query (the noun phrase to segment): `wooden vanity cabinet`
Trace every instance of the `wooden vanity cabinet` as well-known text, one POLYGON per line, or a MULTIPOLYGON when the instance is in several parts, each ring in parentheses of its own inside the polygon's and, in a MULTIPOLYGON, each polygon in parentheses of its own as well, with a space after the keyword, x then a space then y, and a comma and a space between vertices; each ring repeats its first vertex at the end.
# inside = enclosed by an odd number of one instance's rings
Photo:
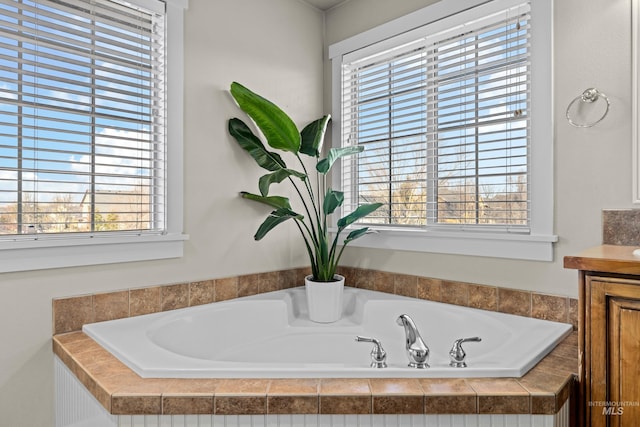
POLYGON ((579 269, 579 393, 578 402, 580 425, 595 427, 640 427, 640 257, 633 257, 632 252, 636 247, 612 246, 605 245, 588 250, 576 257, 565 257, 565 267, 579 269))

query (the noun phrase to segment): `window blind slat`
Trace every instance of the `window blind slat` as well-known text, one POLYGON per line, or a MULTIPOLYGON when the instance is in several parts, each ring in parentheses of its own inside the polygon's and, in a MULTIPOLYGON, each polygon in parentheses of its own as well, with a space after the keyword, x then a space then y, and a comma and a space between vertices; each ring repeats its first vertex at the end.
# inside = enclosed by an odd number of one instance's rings
POLYGON ((364 145, 366 151, 343 167, 343 184, 352 191, 346 191, 348 209, 354 209, 358 204, 380 201, 388 206, 361 221, 373 224, 464 227, 481 226, 516 227, 525 231, 528 226, 528 139, 530 19, 526 2, 521 6, 461 26, 457 35, 449 31, 446 36, 432 36, 348 63, 343 63, 342 128, 343 143, 364 145))
MULTIPOLYGON (((0 234, 51 233, 138 232, 162 232, 165 222, 165 132, 164 15, 147 11, 121 0, 0 0, 0 77, 2 81, 0 118, 0 234)), ((156 11, 164 10, 164 5, 159 2, 156 11)))

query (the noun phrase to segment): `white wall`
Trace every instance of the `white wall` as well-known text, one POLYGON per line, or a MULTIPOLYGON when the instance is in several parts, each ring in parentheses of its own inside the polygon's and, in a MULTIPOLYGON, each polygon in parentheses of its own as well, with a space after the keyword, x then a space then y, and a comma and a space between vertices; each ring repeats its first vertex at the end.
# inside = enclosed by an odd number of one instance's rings
MULTIPOLYGON (((553 262, 527 262, 501 259, 353 248, 345 250, 344 263, 353 266, 529 290, 577 297, 577 272, 563 269, 563 257, 601 243, 601 209, 606 208, 632 208, 631 197, 631 0, 555 0, 554 11, 555 19, 554 66, 555 96, 554 106, 555 154, 555 232, 559 237, 553 262), (572 128, 565 119, 565 111, 571 101, 589 87, 597 87, 611 98, 611 111, 603 122, 590 129, 572 128)), ((326 46, 435 2, 431 0, 405 0, 401 2, 388 2, 384 0, 352 0, 330 11, 326 15, 326 46)), ((325 109, 330 110, 330 70, 325 63, 325 109)))
MULTIPOLYGON (((306 262, 293 227, 282 229, 257 244, 251 237, 261 220, 258 209, 235 197, 239 190, 255 190, 259 173, 245 154, 235 147, 226 132, 226 120, 237 112, 226 92, 231 80, 238 80, 282 105, 302 125, 323 113, 323 31, 327 33, 324 46, 429 4, 429 0, 352 0, 326 14, 326 28, 321 13, 296 0, 191 0, 186 19, 185 231, 191 235, 182 259, 163 261, 4 274, 0 278, 0 427, 46 427, 52 424, 53 367, 51 345, 51 298, 157 284, 174 283, 300 266, 306 262), (289 248, 274 250, 273 245, 290 241, 296 242, 289 248)), ((542 263, 371 250, 350 249, 346 259, 351 265, 576 296, 577 273, 562 269, 562 257, 600 243, 600 209, 631 207, 631 152, 630 11, 629 0, 556 0, 555 80, 556 84, 555 118, 556 231, 560 238, 554 263, 542 263), (564 119, 565 106, 587 87, 596 86, 609 95, 613 104, 609 117, 594 129, 583 130, 571 128, 564 119)), ((329 111, 330 100, 325 96, 324 111, 329 111)), ((329 82, 325 76, 324 93, 329 93, 329 82)))
POLYGON ((185 230, 192 238, 186 244, 184 258, 173 260, 63 269, 0 275, 0 427, 47 427, 53 425, 53 361, 51 349, 51 298, 158 284, 188 282, 202 279, 289 268, 293 265, 304 265, 304 259, 287 243, 291 238, 285 227, 257 244, 252 238, 264 211, 237 197, 239 190, 257 191, 257 177, 261 174, 252 159, 227 136, 226 120, 239 113, 227 92, 230 82, 237 80, 272 99, 289 111, 297 123, 304 124, 322 115, 322 47, 323 17, 321 12, 296 0, 191 0, 186 14, 185 167, 185 230), (282 244, 285 250, 272 250, 273 244, 282 244))

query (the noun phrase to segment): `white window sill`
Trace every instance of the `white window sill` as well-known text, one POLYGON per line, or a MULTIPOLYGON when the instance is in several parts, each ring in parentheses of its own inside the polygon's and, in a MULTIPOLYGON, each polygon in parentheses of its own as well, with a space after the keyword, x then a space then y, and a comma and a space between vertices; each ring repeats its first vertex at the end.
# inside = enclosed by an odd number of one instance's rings
POLYGON ((376 233, 369 234, 350 243, 349 246, 360 247, 446 254, 478 256, 540 261, 553 261, 553 243, 558 241, 557 235, 545 235, 505 233, 459 232, 458 231, 385 229, 376 228, 376 233))
POLYGON ((0 272, 12 272, 69 267, 164 259, 182 257, 184 241, 188 239, 188 235, 179 234, 162 235, 88 236, 63 238, 50 236, 24 237, 10 241, 0 242, 0 272))

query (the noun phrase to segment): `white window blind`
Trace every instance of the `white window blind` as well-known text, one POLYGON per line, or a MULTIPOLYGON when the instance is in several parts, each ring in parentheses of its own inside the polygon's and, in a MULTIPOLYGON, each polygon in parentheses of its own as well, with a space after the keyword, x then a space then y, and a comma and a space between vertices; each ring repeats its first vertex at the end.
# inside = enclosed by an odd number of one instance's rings
POLYGON ((153 0, 145 2, 146 10, 115 0, 0 0, 0 235, 115 232, 160 233, 165 227, 165 42, 164 3, 153 0))
POLYGON ((393 39, 380 43, 385 49, 368 46, 366 51, 345 55, 342 65, 341 114, 341 138, 343 145, 363 145, 366 151, 344 163, 342 181, 347 197, 347 211, 362 203, 381 202, 386 206, 363 220, 367 223, 400 226, 473 230, 501 230, 528 232, 530 223, 529 170, 530 112, 530 8, 527 1, 483 17, 452 26, 444 31, 430 32, 428 27, 420 38, 407 41, 405 37, 393 47, 393 39))

